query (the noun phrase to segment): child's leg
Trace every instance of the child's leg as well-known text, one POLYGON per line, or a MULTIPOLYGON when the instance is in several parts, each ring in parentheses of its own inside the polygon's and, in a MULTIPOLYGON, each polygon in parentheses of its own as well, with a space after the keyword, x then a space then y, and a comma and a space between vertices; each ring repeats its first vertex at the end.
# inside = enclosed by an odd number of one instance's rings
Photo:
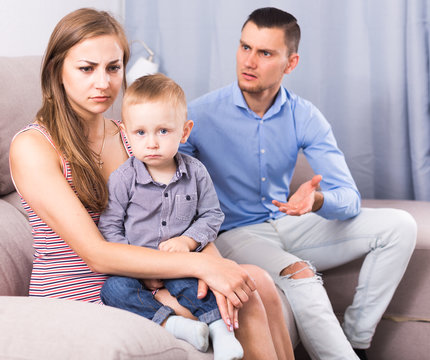
POLYGON ((211 291, 208 291, 207 296, 202 299, 197 299, 198 281, 196 278, 182 278, 180 279, 171 279, 163 280, 165 288, 169 291, 170 294, 176 298, 179 303, 186 308, 201 321, 208 324, 216 320, 221 319, 221 316, 216 301, 215 297, 211 291))
POLYGON ((101 290, 100 296, 104 304, 132 312, 145 317, 159 324, 161 324, 169 315, 174 314, 173 309, 158 302, 153 296, 151 291, 144 288, 138 279, 118 276, 112 276, 107 279, 101 290))
POLYGON ((194 346, 198 351, 206 352, 208 348, 209 344, 209 329, 206 323, 186 318, 181 316, 172 315, 167 318, 165 325, 165 329, 177 338, 186 341, 194 346))
POLYGON ((185 278, 183 279, 178 279, 164 280, 164 285, 169 291, 171 295, 175 296, 180 304, 188 309, 202 322, 209 324, 209 334, 213 344, 215 360, 228 360, 241 359, 243 356, 243 349, 239 342, 235 337, 233 331, 229 331, 226 325, 222 319, 218 308, 214 294, 209 290, 207 296, 202 299, 197 299, 197 293, 198 281, 194 278, 185 278))
POLYGON ((231 360, 242 359, 243 355, 244 355, 242 346, 239 342, 235 337, 233 331, 229 331, 226 325, 222 319, 219 319, 209 324, 209 332, 213 347, 214 351, 214 360, 231 360))
POLYGON ((209 330, 207 324, 197 321, 174 315, 174 311, 169 307, 164 305, 155 299, 151 291, 146 289, 137 279, 117 276, 112 276, 106 281, 101 290, 101 297, 104 304, 129 311, 145 317, 161 325, 166 320, 164 328, 177 338, 187 341, 201 351, 206 351, 209 343, 209 330))

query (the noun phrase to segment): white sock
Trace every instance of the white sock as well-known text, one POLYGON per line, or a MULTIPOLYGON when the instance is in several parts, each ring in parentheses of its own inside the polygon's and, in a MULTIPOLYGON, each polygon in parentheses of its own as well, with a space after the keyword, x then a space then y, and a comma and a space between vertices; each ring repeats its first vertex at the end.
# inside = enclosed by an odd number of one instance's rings
POLYGON ((241 345, 234 335, 234 332, 229 331, 223 320, 219 319, 209 324, 209 331, 214 351, 214 360, 237 360, 242 359, 243 355, 243 349, 241 345))
POLYGON ((177 338, 186 341, 194 346, 198 351, 206 352, 208 348, 209 344, 209 329, 206 323, 194 320, 189 319, 181 316, 171 315, 167 320, 165 324, 165 329, 177 338))

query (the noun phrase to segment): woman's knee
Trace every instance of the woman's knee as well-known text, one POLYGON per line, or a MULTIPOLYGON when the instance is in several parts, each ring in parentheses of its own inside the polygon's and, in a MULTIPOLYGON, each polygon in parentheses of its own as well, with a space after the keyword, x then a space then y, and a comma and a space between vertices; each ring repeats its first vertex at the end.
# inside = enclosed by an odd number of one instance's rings
POLYGON ((276 286, 274 281, 268 272, 261 268, 257 266, 253 265, 245 265, 245 267, 253 279, 255 280, 259 297, 263 303, 266 308, 276 308, 281 306, 281 300, 276 286))
POLYGON ((267 291, 271 291, 275 289, 275 284, 272 278, 267 271, 255 265, 249 264, 246 264, 242 265, 250 275, 252 279, 256 282, 257 288, 258 290, 263 289, 267 291))

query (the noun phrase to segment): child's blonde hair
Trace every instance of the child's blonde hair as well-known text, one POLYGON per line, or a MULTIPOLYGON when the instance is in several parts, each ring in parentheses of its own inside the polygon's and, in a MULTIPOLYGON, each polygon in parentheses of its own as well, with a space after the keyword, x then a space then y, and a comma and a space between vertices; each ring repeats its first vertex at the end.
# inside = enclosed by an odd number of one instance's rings
POLYGON ((135 80, 127 89, 124 95, 122 107, 122 118, 126 124, 125 112, 129 106, 140 104, 146 102, 151 102, 160 101, 174 107, 178 116, 183 116, 185 122, 187 118, 187 106, 185 94, 181 87, 174 81, 170 78, 160 73, 143 76, 135 80))

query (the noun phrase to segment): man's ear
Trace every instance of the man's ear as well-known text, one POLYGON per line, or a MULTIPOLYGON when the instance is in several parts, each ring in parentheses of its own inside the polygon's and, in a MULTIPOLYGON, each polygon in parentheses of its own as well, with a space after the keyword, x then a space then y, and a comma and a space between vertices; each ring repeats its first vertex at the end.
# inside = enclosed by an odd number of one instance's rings
POLYGON ((186 143, 187 140, 190 134, 194 124, 195 123, 191 120, 187 120, 185 124, 184 123, 183 134, 181 141, 181 143, 186 143))
POLYGON ((294 53, 288 56, 288 62, 284 71, 285 74, 290 74, 294 69, 297 65, 299 60, 299 55, 296 53, 294 53))

